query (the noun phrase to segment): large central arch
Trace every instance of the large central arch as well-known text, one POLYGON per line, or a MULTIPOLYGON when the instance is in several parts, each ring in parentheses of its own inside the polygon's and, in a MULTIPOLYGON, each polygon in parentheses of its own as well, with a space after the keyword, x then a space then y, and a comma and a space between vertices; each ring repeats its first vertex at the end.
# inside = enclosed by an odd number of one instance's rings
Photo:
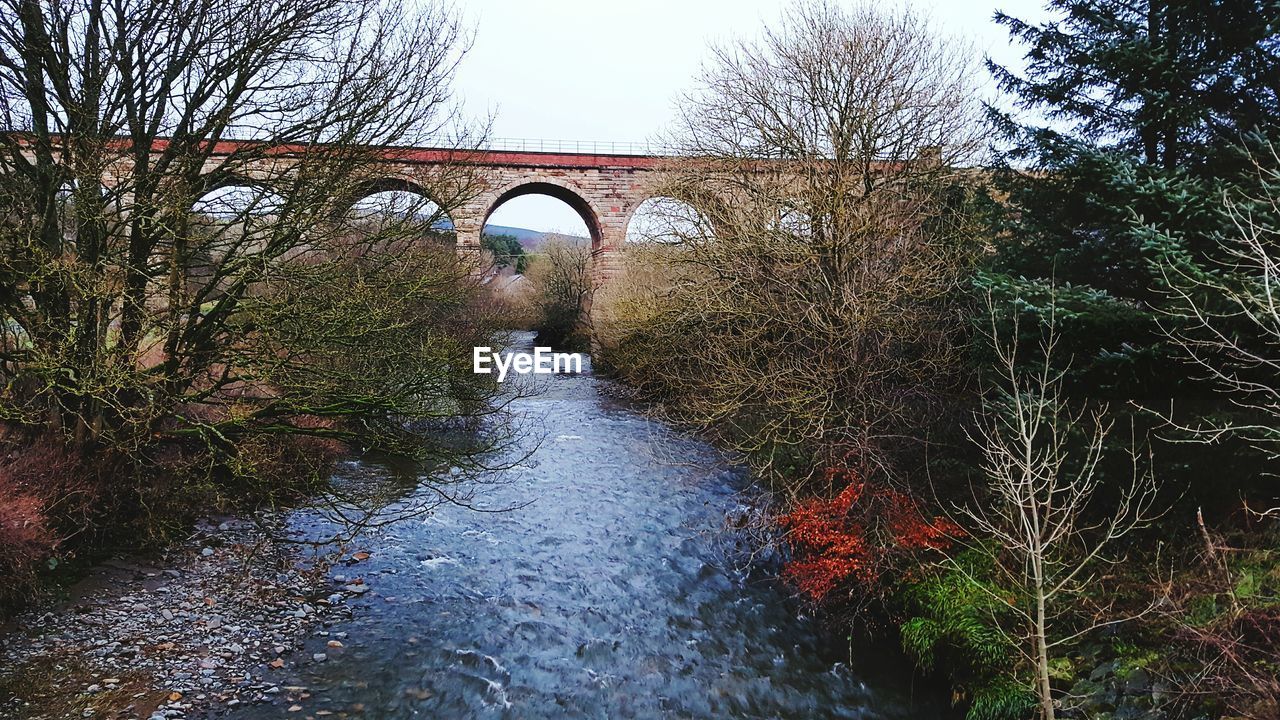
POLYGON ((542 178, 538 179, 515 181, 497 191, 485 203, 485 211, 480 224, 481 229, 485 226, 496 209, 509 200, 526 195, 538 194, 549 196, 562 201, 571 207, 581 218, 589 231, 593 248, 599 248, 604 238, 599 211, 586 199, 582 190, 567 182, 559 179, 542 178))

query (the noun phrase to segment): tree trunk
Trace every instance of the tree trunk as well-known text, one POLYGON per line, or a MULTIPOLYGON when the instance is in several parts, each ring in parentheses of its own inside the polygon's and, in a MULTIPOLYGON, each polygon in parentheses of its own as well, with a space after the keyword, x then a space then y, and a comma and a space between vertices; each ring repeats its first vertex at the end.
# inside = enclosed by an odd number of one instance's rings
POLYGON ((1051 691, 1048 662, 1048 651, 1046 634, 1045 603, 1043 589, 1037 583, 1036 592, 1036 619, 1035 634, 1037 657, 1039 694, 1042 713, 1042 720, 1055 720, 1055 714, 1051 691))

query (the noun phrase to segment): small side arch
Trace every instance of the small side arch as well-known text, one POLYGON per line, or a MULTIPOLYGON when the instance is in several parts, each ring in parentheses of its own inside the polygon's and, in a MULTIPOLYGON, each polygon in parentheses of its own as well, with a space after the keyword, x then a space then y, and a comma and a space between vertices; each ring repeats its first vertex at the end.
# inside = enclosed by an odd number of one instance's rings
POLYGON ((403 177, 384 176, 357 183, 347 191, 333 198, 330 213, 336 219, 345 218, 359 202, 382 193, 404 193, 416 195, 435 208, 438 217, 432 218, 433 225, 442 220, 452 220, 442 204, 417 182, 403 177))
POLYGON ((281 178, 274 176, 269 173, 261 173, 253 172, 252 168, 239 168, 245 172, 220 168, 214 171, 204 174, 200 177, 197 191, 201 197, 226 188, 243 187, 259 188, 283 195, 285 191, 282 183, 278 182, 281 178))
POLYGON ((279 213, 288 204, 289 198, 284 189, 270 179, 242 173, 216 172, 203 177, 194 190, 189 211, 196 214, 223 215, 238 215, 242 213, 279 213))
POLYGON ((632 242, 641 239, 663 241, 662 235, 672 235, 671 243, 678 237, 714 237, 721 234, 723 215, 728 207, 716 196, 703 192, 674 192, 655 189, 652 193, 627 208, 623 224, 626 240, 632 242))

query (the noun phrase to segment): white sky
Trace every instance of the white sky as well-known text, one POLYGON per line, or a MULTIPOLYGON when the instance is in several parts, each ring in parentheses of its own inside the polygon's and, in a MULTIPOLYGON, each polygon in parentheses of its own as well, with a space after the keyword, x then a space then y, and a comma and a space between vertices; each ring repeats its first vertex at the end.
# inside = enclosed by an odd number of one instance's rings
MULTIPOLYGON (((640 142, 659 134, 670 120, 678 93, 691 87, 711 43, 756 35, 763 26, 777 20, 788 0, 459 0, 461 11, 475 29, 474 46, 461 65, 456 84, 457 94, 473 117, 494 113, 493 137, 640 142)), ((929 14, 940 30, 969 40, 980 54, 989 55, 1003 64, 1017 64, 1022 52, 1009 44, 1006 32, 990 20, 996 8, 1023 19, 1044 19, 1041 0, 907 0, 910 5, 929 14)), ((540 196, 527 196, 505 203, 489 220, 494 224, 586 234, 578 215, 558 200, 540 196)))

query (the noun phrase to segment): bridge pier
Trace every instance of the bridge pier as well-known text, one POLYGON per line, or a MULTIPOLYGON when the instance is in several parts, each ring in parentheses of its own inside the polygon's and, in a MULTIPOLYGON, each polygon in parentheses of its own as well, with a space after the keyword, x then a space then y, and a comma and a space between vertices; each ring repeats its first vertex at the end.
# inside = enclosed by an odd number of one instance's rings
POLYGON ((463 262, 471 265, 474 272, 480 273, 482 260, 482 248, 481 244, 483 227, 482 217, 472 209, 465 207, 455 209, 451 215, 455 237, 456 252, 463 262))
POLYGON ((611 279, 617 276, 622 271, 622 249, 600 248, 592 253, 591 269, 593 289, 597 289, 611 279))
POLYGON ((478 213, 468 212, 468 208, 459 208, 453 212, 452 218, 456 244, 460 253, 480 252, 483 227, 483 219, 478 213))

